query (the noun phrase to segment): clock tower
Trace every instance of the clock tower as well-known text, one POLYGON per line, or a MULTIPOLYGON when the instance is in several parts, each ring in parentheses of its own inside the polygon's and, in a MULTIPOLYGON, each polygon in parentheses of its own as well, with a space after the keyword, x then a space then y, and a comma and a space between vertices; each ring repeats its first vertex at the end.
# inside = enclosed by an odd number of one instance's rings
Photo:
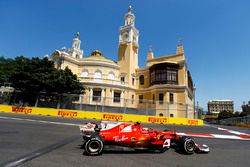
POLYGON ((135 71, 138 67, 138 46, 139 48, 138 42, 139 32, 135 27, 135 17, 133 13, 132 12, 132 8, 133 7, 129 6, 128 13, 125 14, 124 21, 124 25, 120 27, 119 32, 119 38, 118 59, 118 64, 120 67, 121 74, 124 79, 125 77, 125 83, 129 83, 129 85, 133 85, 133 81, 135 76, 135 71))

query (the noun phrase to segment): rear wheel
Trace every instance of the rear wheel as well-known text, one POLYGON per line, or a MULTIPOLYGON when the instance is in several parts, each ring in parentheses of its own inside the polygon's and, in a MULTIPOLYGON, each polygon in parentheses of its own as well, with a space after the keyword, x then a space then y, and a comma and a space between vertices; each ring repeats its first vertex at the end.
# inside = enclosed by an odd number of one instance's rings
POLYGON ((100 155, 102 153, 104 145, 104 143, 101 137, 94 137, 92 138, 87 141, 86 140, 85 149, 85 153, 89 155, 100 155))
POLYGON ((178 142, 179 151, 183 152, 181 153, 189 154, 193 154, 195 149, 195 143, 193 139, 189 137, 183 136, 185 137, 180 138, 178 142))

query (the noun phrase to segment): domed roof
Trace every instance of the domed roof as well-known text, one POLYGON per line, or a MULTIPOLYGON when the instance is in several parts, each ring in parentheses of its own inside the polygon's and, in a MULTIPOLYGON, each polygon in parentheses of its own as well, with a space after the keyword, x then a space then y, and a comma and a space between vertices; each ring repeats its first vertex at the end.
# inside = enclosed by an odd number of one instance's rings
POLYGON ((116 66, 118 66, 116 62, 107 58, 103 56, 102 52, 98 50, 94 50, 89 57, 83 58, 84 63, 85 62, 89 62, 89 63, 91 62, 101 64, 108 64, 116 66))
POLYGON ((103 56, 101 51, 97 50, 94 50, 91 54, 91 56, 103 56))

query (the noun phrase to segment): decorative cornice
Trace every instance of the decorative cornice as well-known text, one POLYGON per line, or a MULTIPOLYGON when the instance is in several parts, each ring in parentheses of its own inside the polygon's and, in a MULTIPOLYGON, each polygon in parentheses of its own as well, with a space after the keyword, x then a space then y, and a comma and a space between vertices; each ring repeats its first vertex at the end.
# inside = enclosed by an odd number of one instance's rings
POLYGON ((160 85, 154 85, 147 88, 145 88, 137 89, 136 92, 146 92, 154 90, 167 90, 165 89, 170 90, 179 91, 181 92, 186 90, 189 89, 187 86, 183 85, 174 85, 166 84, 162 84, 160 85))
POLYGON ((71 57, 68 55, 64 55, 63 58, 68 61, 79 66, 87 65, 90 66, 100 66, 114 68, 119 70, 120 68, 118 64, 114 64, 107 61, 99 61, 99 62, 95 60, 96 61, 92 60, 84 60, 84 58, 82 59, 76 59, 72 57, 71 57))
MULTIPOLYGON (((147 60, 147 62, 158 61, 160 61, 162 59, 173 58, 174 57, 183 56, 183 54, 171 54, 173 55, 168 55, 154 58, 154 59, 147 60)), ((183 60, 184 60, 184 59, 183 58, 183 60)))
POLYGON ((134 27, 136 26, 128 25, 126 26, 120 26, 120 30, 119 28, 120 33, 124 32, 125 31, 129 31, 127 30, 133 29, 134 31, 135 33, 136 31, 136 35, 139 35, 139 30, 134 27))
POLYGON ((136 91, 136 89, 129 87, 121 85, 109 84, 104 83, 90 82, 80 82, 83 83, 85 87, 99 87, 97 88, 103 87, 107 88, 107 87, 111 88, 115 88, 129 90, 136 91))
POLYGON ((140 73, 141 72, 148 71, 149 69, 149 67, 144 67, 146 68, 138 68, 137 67, 136 72, 140 73))

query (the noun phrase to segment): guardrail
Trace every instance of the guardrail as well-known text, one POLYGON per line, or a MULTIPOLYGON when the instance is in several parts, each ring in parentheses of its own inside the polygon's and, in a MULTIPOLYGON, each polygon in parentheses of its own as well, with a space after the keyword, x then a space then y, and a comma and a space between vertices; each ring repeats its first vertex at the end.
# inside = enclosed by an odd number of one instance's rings
POLYGON ((40 93, 22 92, 16 92, 1 94, 0 92, 0 105, 23 106, 46 108, 62 109, 69 110, 73 110, 90 111, 123 114, 148 115, 149 116, 161 116, 179 118, 198 118, 198 112, 194 113, 194 106, 191 104, 173 102, 161 101, 157 100, 139 99, 133 99, 124 98, 124 95, 120 94, 120 97, 114 97, 111 92, 107 92, 107 96, 102 95, 101 90, 99 90, 100 95, 96 96, 89 96, 86 94, 62 94, 39 92, 40 93))
POLYGON ((244 117, 236 117, 232 118, 224 119, 219 120, 220 123, 223 124, 240 124, 245 125, 243 124, 248 125, 250 125, 250 116, 246 116, 244 117))

